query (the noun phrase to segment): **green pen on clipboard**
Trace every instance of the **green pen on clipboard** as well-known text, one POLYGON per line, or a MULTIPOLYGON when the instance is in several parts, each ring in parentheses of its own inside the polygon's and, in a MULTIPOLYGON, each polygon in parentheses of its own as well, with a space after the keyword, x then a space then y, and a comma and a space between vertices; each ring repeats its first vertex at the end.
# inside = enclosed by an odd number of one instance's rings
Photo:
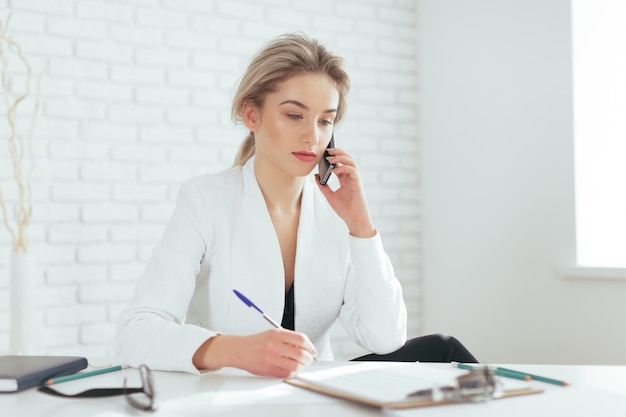
MULTIPOLYGON (((568 382, 555 379, 518 371, 506 368, 498 367, 489 367, 495 375, 516 379, 525 380, 535 380, 552 384, 563 386, 567 386, 570 384, 568 382)), ((462 369, 470 370, 474 368, 472 365, 455 362, 452 362, 452 366, 462 369)))
MULTIPOLYGON (((499 368, 493 367, 489 367, 490 371, 495 375, 521 380, 526 380, 526 381, 530 380, 530 376, 519 372, 510 370, 506 370, 499 368)), ((474 366, 462 363, 452 362, 451 365, 460 369, 471 370, 475 368, 474 366)))
MULTIPOLYGON (((569 385, 569 383, 565 381, 555 379, 529 373, 522 373, 524 374, 528 376, 531 380, 535 380, 552 384, 556 385, 567 386, 569 385)), ((521 372, 505 368, 499 367, 496 369, 499 369, 508 372, 514 372, 521 373, 521 372)))

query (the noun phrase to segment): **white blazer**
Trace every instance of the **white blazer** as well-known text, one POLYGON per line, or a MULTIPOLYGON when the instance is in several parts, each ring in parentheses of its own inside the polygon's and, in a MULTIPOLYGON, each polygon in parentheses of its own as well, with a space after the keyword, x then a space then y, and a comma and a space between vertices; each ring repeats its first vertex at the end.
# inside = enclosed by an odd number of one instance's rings
MULTIPOLYGON (((143 363, 154 369, 198 373, 192 362, 193 354, 202 343, 217 334, 254 334, 268 329, 269 325, 257 312, 249 308, 232 293, 235 288, 247 296, 267 314, 279 322, 282 317, 285 299, 284 271, 279 243, 253 169, 253 158, 242 167, 233 167, 221 173, 202 176, 185 182, 179 191, 176 208, 162 238, 137 285, 134 298, 119 320, 115 338, 115 353, 120 362, 136 367, 143 363)), ((333 360, 329 330, 338 317, 349 335, 357 344, 372 352, 382 354, 396 350, 406 342, 406 311, 401 288, 378 234, 369 240, 350 236, 345 224, 330 207, 312 179, 307 177, 304 185, 297 239, 294 280, 295 304, 295 328, 308 336, 315 346, 320 360, 333 360)))

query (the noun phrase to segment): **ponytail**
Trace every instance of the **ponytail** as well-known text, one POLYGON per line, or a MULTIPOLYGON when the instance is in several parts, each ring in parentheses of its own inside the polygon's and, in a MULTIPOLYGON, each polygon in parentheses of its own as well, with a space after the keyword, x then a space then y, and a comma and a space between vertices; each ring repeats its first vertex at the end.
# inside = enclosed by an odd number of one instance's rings
POLYGON ((243 166, 255 153, 255 145, 254 134, 251 130, 248 135, 244 140, 241 145, 237 153, 234 161, 233 166, 243 166))

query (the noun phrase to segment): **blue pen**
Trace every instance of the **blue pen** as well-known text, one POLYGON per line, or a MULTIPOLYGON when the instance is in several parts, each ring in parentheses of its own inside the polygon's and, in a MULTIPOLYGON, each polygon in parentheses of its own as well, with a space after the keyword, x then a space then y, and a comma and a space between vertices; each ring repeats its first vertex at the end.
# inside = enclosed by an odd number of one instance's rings
POLYGON ((237 290, 233 289, 233 291, 238 298, 242 301, 249 307, 253 308, 259 312, 263 317, 267 321, 274 327, 277 328, 281 328, 281 326, 268 316, 258 307, 250 300, 245 296, 237 290))
MULTIPOLYGON (((238 298, 242 301, 249 307, 253 308, 259 312, 263 317, 267 321, 275 328, 283 328, 281 326, 267 315, 257 306, 250 300, 245 296, 237 290, 233 289, 233 291, 238 298)), ((317 355, 313 354, 313 360, 318 361, 317 355)))

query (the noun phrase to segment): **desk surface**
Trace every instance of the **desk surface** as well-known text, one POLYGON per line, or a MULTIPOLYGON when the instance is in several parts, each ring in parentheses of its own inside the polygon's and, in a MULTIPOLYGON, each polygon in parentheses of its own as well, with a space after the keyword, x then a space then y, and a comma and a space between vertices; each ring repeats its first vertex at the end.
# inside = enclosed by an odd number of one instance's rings
MULTIPOLYGON (((532 381, 546 391, 542 394, 478 403, 397 411, 375 409, 328 397, 285 384, 281 380, 254 376, 235 369, 225 369, 200 376, 180 373, 154 372, 159 408, 155 413, 145 414, 129 407, 123 397, 115 397, 96 399, 69 399, 50 396, 32 389, 14 394, 0 394, 1 416, 57 417, 90 416, 109 417, 147 415, 160 416, 221 416, 288 417, 415 416, 515 416, 621 416, 626 415, 626 366, 512 365, 503 365, 511 368, 568 381, 572 386, 563 387, 532 381)), ((140 385, 137 369, 127 369, 122 371, 101 375, 56 385, 61 392, 72 393, 95 387, 121 387, 126 376, 129 386, 140 385)), ((335 364, 322 362, 313 366, 327 367, 335 364)), ((450 366, 441 363, 432 366, 450 366)))

